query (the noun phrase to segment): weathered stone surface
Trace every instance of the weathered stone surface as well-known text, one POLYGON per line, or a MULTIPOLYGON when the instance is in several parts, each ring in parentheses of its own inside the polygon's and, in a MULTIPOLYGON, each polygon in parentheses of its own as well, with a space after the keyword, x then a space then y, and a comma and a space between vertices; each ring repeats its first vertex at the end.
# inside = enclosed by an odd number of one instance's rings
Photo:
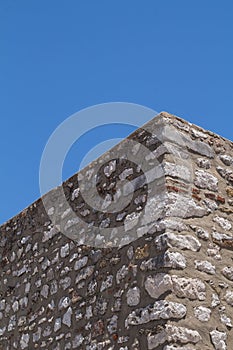
POLYGON ((225 296, 224 295, 224 299, 229 305, 233 306, 233 291, 231 290, 227 290, 225 296))
POLYGON ((184 277, 172 276, 173 290, 174 293, 179 297, 183 298, 187 298, 191 300, 199 299, 200 300, 205 300, 206 296, 206 287, 204 282, 199 279, 186 278, 184 277))
POLYGON ((196 178, 195 176, 194 184, 198 187, 203 189, 207 189, 211 191, 215 191, 215 193, 218 189, 218 180, 216 177, 209 173, 203 170, 197 170, 195 173, 196 178))
POLYGON ((154 276, 148 276, 145 282, 145 288, 149 295, 154 298, 158 298, 163 294, 172 290, 172 281, 171 277, 167 274, 162 273, 154 276))
MULTIPOLYGON (((197 331, 183 327, 179 327, 171 325, 166 325, 165 329, 159 333, 154 335, 149 334, 147 338, 148 342, 148 349, 155 349, 166 341, 184 344, 191 343, 195 344, 199 342, 201 340, 201 336, 200 335, 197 331)), ((186 348, 184 347, 180 347, 180 349, 184 349, 186 348)), ((186 347, 187 350, 189 348, 187 347, 186 347)))
POLYGON ((135 306, 139 304, 140 300, 140 289, 137 287, 132 287, 134 288, 130 288, 127 292, 127 304, 130 306, 135 306))
POLYGON ((216 330, 214 330, 210 332, 211 339, 215 349, 218 350, 225 350, 227 349, 226 342, 227 336, 225 332, 221 332, 216 330))
POLYGON ((233 281, 233 266, 231 267, 224 267, 222 271, 222 273, 225 277, 231 281, 233 281))
POLYGON ((147 323, 154 320, 166 320, 171 318, 174 319, 179 319, 183 318, 186 314, 186 308, 183 304, 179 303, 170 302, 162 300, 158 301, 156 301, 153 305, 149 305, 144 308, 138 309, 134 311, 131 312, 128 316, 125 321, 125 326, 127 327, 130 325, 138 325, 147 323))
POLYGON ((60 187, 56 188, 0 227, 0 350, 30 349, 62 350, 74 349, 97 350, 103 349, 140 350, 144 348, 171 350, 186 350, 233 349, 232 324, 233 290, 233 265, 232 261, 233 239, 232 229, 233 219, 233 144, 225 139, 163 112, 143 128, 138 130, 127 139, 72 177, 60 187), (66 200, 60 198, 60 192, 64 189, 66 200), (113 207, 117 209, 119 204, 120 211, 110 211, 113 207), (90 203, 85 203, 85 198, 90 198, 90 203))
POLYGON ((149 295, 154 298, 159 298, 162 294, 173 291, 172 292, 179 297, 183 298, 185 297, 194 300, 194 299, 205 300, 205 292, 206 288, 204 283, 201 280, 182 277, 179 277, 175 275, 170 275, 163 273, 159 273, 153 276, 148 276, 145 282, 145 288, 149 295))
POLYGON ((194 314, 196 318, 202 322, 208 322, 210 318, 211 314, 211 310, 208 308, 203 306, 199 306, 195 308, 194 309, 194 314))
POLYGON ((215 275, 214 274, 216 273, 216 269, 214 265, 213 265, 208 261, 203 261, 195 260, 194 265, 195 263, 195 268, 200 271, 205 272, 209 274, 215 275))
POLYGON ((201 244, 198 239, 190 235, 178 235, 171 232, 169 232, 159 236, 155 239, 155 243, 158 249, 160 250, 164 249, 168 247, 173 247, 178 248, 184 250, 199 251, 201 247, 201 244))
POLYGON ((179 194, 169 193, 168 196, 168 203, 167 205, 168 209, 166 215, 168 216, 172 216, 180 218, 201 217, 205 216, 208 212, 206 208, 196 203, 191 196, 186 196, 179 194))
POLYGON ((151 258, 142 262, 140 268, 143 271, 145 271, 150 270, 148 271, 156 270, 160 267, 168 267, 176 269, 184 269, 186 266, 186 259, 182 254, 178 252, 174 252, 166 251, 164 255, 158 255, 157 257, 151 258))
POLYGON ((226 219, 222 217, 218 216, 215 216, 213 220, 215 222, 219 224, 219 226, 225 230, 229 231, 230 229, 231 231, 232 226, 230 222, 226 219))

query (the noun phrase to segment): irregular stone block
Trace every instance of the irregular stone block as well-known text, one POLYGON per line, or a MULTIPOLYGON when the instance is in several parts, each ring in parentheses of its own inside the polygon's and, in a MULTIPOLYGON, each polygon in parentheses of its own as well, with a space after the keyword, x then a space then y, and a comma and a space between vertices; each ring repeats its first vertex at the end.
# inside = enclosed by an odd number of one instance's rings
POLYGON ((195 173, 195 177, 194 184, 198 187, 203 189, 207 189, 214 192, 218 191, 218 180, 216 177, 209 173, 203 170, 197 170, 195 173))
POLYGON ((184 250, 190 250, 196 252, 200 250, 201 246, 201 244, 198 239, 192 236, 187 234, 185 235, 178 235, 174 233, 170 232, 161 235, 155 238, 155 243, 158 249, 162 250, 166 248, 173 247, 178 248, 184 250))
MULTIPOLYGON (((154 335, 149 334, 147 338, 148 344, 148 349, 155 349, 166 341, 184 344, 191 343, 195 344, 199 342, 201 338, 200 334, 195 330, 190 329, 183 327, 179 327, 172 325, 166 325, 164 330, 154 335)), ((183 349, 182 347, 179 349, 183 349)), ((188 349, 188 347, 185 348, 188 349)))
POLYGON ((127 327, 130 325, 138 325, 147 323, 154 320, 158 320, 177 319, 181 319, 185 316, 187 311, 185 306, 183 304, 179 303, 170 302, 163 300, 158 300, 160 301, 156 301, 153 305, 149 305, 144 308, 142 308, 132 311, 127 317, 125 321, 125 326, 127 327))
POLYGON ((218 350, 225 350, 227 349, 226 344, 227 336, 225 332, 221 332, 216 330, 214 330, 210 332, 210 336, 215 349, 218 350))

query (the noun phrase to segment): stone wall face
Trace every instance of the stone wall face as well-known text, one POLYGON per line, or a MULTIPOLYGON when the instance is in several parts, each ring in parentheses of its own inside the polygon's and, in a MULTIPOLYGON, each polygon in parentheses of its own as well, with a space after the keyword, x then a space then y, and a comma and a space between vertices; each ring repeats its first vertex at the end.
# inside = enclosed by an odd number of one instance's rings
MULTIPOLYGON (((0 227, 0 349, 47 349, 51 350, 76 349, 118 349, 122 350, 137 349, 185 350, 198 349, 233 349, 233 255, 233 143, 166 113, 162 113, 147 124, 145 129, 140 129, 128 138, 148 147, 153 156, 143 156, 149 175, 146 182, 136 165, 136 160, 140 158, 142 150, 136 146, 129 149, 135 161, 127 162, 116 160, 116 154, 123 154, 129 151, 127 139, 84 169, 78 183, 76 174, 63 185, 67 201, 77 215, 77 220, 59 197, 60 189, 55 189, 14 218, 0 227), (93 179, 100 164, 105 165, 98 175, 98 187, 105 200, 112 192, 105 187, 114 188, 111 184, 119 180, 128 180, 134 183, 133 197, 128 207, 115 215, 103 214, 84 205, 80 192, 82 181, 89 184, 87 193, 95 186, 93 179), (100 234, 103 227, 109 228, 110 240, 100 234), (141 184, 137 188, 134 173, 140 174, 141 184), (162 175, 157 169, 158 162, 163 170, 162 175), (80 217, 85 217, 85 226, 80 217), (59 224, 54 221, 59 216, 59 224)), ((127 184, 123 183, 123 198, 127 201, 127 184)))

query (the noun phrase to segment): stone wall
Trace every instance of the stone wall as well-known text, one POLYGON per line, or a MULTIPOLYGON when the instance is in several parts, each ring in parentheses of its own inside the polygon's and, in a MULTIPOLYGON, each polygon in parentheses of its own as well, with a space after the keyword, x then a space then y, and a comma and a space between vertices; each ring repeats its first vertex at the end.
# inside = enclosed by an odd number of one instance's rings
POLYGON ((17 349, 84 349, 88 350, 103 349, 161 349, 165 350, 218 349, 233 349, 232 315, 233 307, 233 263, 232 259, 233 239, 232 229, 233 221, 233 144, 229 141, 166 113, 161 114, 97 160, 65 182, 62 187, 55 189, 0 227, 0 349, 8 350, 17 349), (127 207, 113 214, 94 209, 84 201, 85 195, 80 192, 84 183, 84 193, 91 196, 92 201, 98 197, 89 194, 96 184, 103 201, 102 206, 109 207, 112 195, 126 202, 131 191, 132 197, 127 207), (123 181, 119 197, 115 181, 123 181), (147 175, 137 166, 142 162, 147 175), (60 191, 64 191, 66 202, 60 191))

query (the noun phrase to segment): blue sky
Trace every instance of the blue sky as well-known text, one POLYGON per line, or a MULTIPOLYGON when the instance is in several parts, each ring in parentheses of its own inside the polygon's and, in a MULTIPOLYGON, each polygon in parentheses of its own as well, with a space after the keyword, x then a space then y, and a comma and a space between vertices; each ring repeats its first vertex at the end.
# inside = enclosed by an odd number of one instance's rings
MULTIPOLYGON (((0 191, 1 195, 0 218, 1 223, 16 214, 39 197, 39 165, 43 149, 50 135, 57 126, 70 115, 86 107, 105 102, 120 101, 141 104, 158 111, 165 110, 218 133, 232 140, 233 80, 233 4, 232 0, 217 1, 203 0, 190 1, 184 0, 148 0, 144 2, 136 0, 101 1, 53 0, 28 1, 0 0, 0 64, 1 168, 0 191)), ((78 156, 74 151, 66 163, 64 173, 68 176, 72 174, 74 161, 78 156)), ((88 138, 82 145, 82 151, 88 151, 88 138)), ((103 138, 114 134, 112 130, 107 130, 103 138)), ((128 131, 123 128, 120 137, 126 136, 128 131)), ((96 134, 96 144, 100 140, 96 134)), ((120 134, 118 129, 116 137, 120 134)))

